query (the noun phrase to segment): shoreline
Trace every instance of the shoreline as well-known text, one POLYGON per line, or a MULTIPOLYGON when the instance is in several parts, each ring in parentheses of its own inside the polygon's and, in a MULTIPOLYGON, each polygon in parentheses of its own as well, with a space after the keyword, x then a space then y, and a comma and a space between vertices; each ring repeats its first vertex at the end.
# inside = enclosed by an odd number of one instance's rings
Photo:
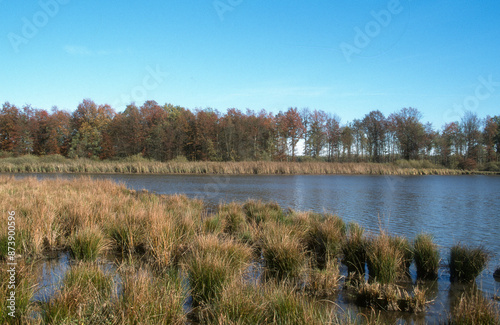
POLYGON ((265 162, 261 161, 251 162, 165 162, 143 161, 133 162, 93 161, 86 159, 53 162, 43 161, 23 162, 6 162, 0 159, 0 173, 18 173, 22 174, 31 173, 54 174, 58 173, 77 174, 145 174, 168 175, 375 175, 412 176, 435 175, 500 175, 498 171, 463 170, 442 168, 438 166, 428 167, 402 167, 392 163, 352 163, 330 162, 265 162))

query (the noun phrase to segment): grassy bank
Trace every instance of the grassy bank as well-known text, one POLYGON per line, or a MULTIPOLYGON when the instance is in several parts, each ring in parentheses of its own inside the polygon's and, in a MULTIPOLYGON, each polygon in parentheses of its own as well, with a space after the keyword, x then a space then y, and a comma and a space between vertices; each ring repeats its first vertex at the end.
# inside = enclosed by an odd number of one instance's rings
POLYGON ((219 174, 242 175, 265 174, 291 175, 298 174, 312 175, 325 174, 366 175, 453 175, 476 174, 499 174, 500 172, 476 171, 447 169, 430 163, 426 161, 399 161, 395 163, 361 163, 297 162, 269 162, 265 161, 231 162, 197 162, 177 161, 161 162, 148 160, 138 157, 133 157, 122 160, 112 161, 102 161, 86 159, 67 159, 61 156, 56 155, 43 157, 31 156, 24 156, 13 158, 0 158, 0 172, 7 173, 88 173, 161 174, 219 174))
MULTIPOLYGON (((265 323, 292 324, 382 324, 376 313, 364 315, 344 312, 334 303, 341 290, 357 304, 364 307, 410 313, 422 312, 429 304, 423 288, 410 284, 411 289, 402 288, 397 281, 404 281, 412 244, 401 238, 383 234, 366 234, 358 224, 346 225, 339 217, 306 212, 283 211, 277 204, 254 201, 221 205, 216 213, 208 215, 202 201, 189 199, 184 196, 166 196, 133 191, 112 182, 84 177, 72 180, 38 180, 32 177, 18 180, 13 177, 0 176, 0 208, 2 215, 7 216, 9 211, 15 211, 16 232, 15 236, 18 267, 16 296, 18 300, 17 324, 72 323, 140 324, 184 324, 189 321, 205 324, 258 324, 265 323), (56 250, 71 252, 70 270, 61 278, 63 286, 46 301, 34 302, 32 298, 38 289, 37 261, 56 250), (340 271, 340 262, 349 265, 356 265, 354 273, 368 263, 370 280, 345 281, 340 271), (110 255, 115 259, 116 270, 103 269, 103 258, 110 255)), ((8 223, 3 221, 0 225, 1 269, 0 295, 6 297, 9 291, 5 244, 8 240, 8 223)), ((9 321, 5 298, 0 305, 0 324, 9 321)), ((426 254, 420 254, 425 266, 426 254)))

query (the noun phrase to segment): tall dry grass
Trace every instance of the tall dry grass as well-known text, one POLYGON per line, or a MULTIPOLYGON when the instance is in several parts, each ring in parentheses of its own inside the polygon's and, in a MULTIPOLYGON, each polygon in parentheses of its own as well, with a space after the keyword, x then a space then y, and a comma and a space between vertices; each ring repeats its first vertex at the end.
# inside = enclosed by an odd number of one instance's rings
POLYGON ((50 157, 23 156, 15 158, 0 158, 0 172, 11 173, 117 173, 158 174, 277 174, 285 175, 290 174, 354 174, 359 175, 363 174, 372 175, 449 175, 472 174, 491 174, 496 172, 472 171, 447 169, 424 162, 414 161, 399 161, 393 164, 387 163, 369 163, 291 162, 248 161, 240 162, 189 162, 177 161, 161 162, 142 159, 126 159, 119 161, 97 161, 83 158, 75 159, 66 159, 60 156, 56 159, 50 157))

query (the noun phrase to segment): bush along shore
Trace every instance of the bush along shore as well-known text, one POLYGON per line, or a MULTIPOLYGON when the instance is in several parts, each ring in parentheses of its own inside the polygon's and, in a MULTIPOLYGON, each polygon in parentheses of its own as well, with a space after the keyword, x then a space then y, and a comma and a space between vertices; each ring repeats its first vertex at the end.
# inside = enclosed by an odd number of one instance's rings
POLYGON ((469 175, 473 174, 492 175, 499 175, 499 171, 488 171, 449 169, 433 164, 428 161, 412 161, 400 160, 393 163, 375 163, 361 162, 357 163, 325 162, 283 162, 261 161, 223 162, 200 161, 196 162, 179 159, 163 162, 146 159, 139 155, 119 160, 95 160, 83 158, 70 159, 59 155, 41 156, 28 155, 18 157, 0 158, 0 173, 102 173, 111 174, 115 173, 124 174, 218 174, 243 175, 264 174, 291 175, 300 174, 307 175, 332 174, 355 175, 452 175, 469 175))
MULTIPOLYGON (((415 260, 418 279, 436 279, 440 258, 432 237, 422 233, 413 241, 385 233, 371 234, 355 223, 347 224, 337 216, 307 212, 284 211, 278 204, 255 201, 221 204, 216 213, 208 214, 202 201, 179 195, 165 196, 133 191, 112 182, 84 177, 72 180, 38 180, 34 178, 17 179, 0 175, 1 212, 15 218, 15 234, 11 233, 7 222, 0 223, 0 251, 2 270, 0 274, 0 294, 6 298, 10 291, 8 265, 14 259, 16 263, 15 319, 10 316, 9 302, 4 298, 0 305, 0 323, 41 324, 97 323, 108 324, 184 324, 188 322, 206 324, 382 324, 386 322, 380 311, 412 314, 424 312, 432 302, 423 282, 412 283, 408 273, 408 266, 415 260), (64 251, 70 254, 69 270, 60 279, 61 286, 45 299, 34 299, 41 286, 39 262, 54 251, 64 251), (350 312, 341 308, 335 303, 340 292, 353 304, 365 309, 350 312), (15 254, 9 253, 9 242, 15 240, 15 254), (341 272, 342 264, 348 267, 348 275, 341 272), (111 259, 115 268, 105 267, 111 259)), ((477 290, 463 294, 443 322, 452 324, 487 323, 495 324, 500 320, 497 305, 477 290)), ((484 268, 489 257, 482 248, 471 248, 459 244, 450 251, 449 261, 453 281, 471 283, 484 268)))

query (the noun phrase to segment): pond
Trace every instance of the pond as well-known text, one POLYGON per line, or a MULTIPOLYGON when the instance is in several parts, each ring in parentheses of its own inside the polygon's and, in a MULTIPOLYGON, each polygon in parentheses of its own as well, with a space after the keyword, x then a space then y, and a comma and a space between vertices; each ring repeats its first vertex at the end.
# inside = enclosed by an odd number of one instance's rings
MULTIPOLYGON (((449 281, 449 273, 446 267, 450 247, 459 242, 473 246, 481 245, 491 253, 491 259, 487 268, 477 280, 477 284, 488 296, 499 295, 500 283, 494 280, 493 273, 496 267, 500 266, 500 176, 352 176, 330 175, 297 175, 289 176, 267 175, 240 176, 224 175, 137 175, 109 174, 111 175, 89 175, 95 178, 104 178, 123 183, 128 187, 137 190, 143 189, 160 194, 171 194, 180 193, 192 198, 202 198, 209 207, 215 208, 218 203, 235 201, 242 202, 251 199, 276 202, 285 209, 289 208, 302 211, 326 212, 336 214, 346 221, 355 221, 373 233, 383 229, 391 234, 405 236, 411 240, 419 233, 423 232, 432 234, 440 248, 443 266, 440 272, 434 305, 427 314, 437 314, 449 308, 449 298, 456 289, 449 281)), ((35 174, 40 178, 66 177, 64 178, 80 177, 75 175, 35 174)), ((30 176, 17 174, 16 177, 30 176)))

